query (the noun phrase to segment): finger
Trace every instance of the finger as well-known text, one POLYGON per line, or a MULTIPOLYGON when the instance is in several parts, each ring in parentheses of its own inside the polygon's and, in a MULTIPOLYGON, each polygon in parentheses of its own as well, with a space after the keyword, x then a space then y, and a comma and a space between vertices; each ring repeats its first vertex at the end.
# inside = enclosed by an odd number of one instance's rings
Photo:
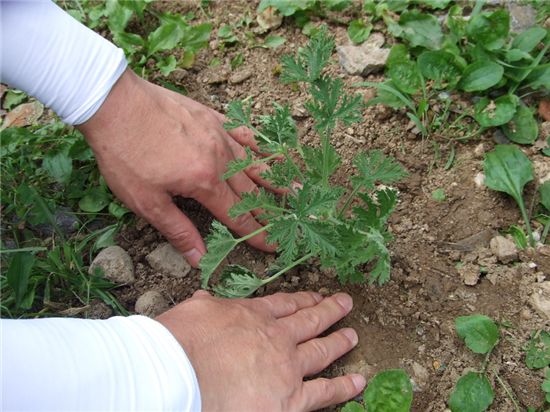
MULTIPOLYGON (((228 211, 232 206, 241 200, 224 180, 218 183, 215 187, 210 188, 206 191, 197 193, 196 199, 204 206, 221 222, 240 236, 244 236, 264 227, 258 222, 257 222, 251 213, 242 214, 234 219, 229 217, 228 211)), ((247 240, 249 244, 261 250, 273 252, 277 246, 267 244, 266 239, 267 235, 265 231, 247 240)))
POLYGON ((358 337, 356 332, 350 328, 341 329, 333 333, 326 337, 313 339, 298 346, 298 354, 302 367, 303 374, 307 376, 315 374, 323 370, 336 360, 356 346, 358 342, 358 337))
MULTIPOLYGON (((237 128, 226 131, 235 141, 244 146, 248 146, 254 151, 258 153, 260 152, 259 146, 254 137, 254 134, 251 130, 244 126, 242 126, 237 128)), ((228 121, 226 116, 214 110, 211 111, 214 115, 222 124, 228 121)))
POLYGON ((339 377, 331 379, 321 378, 304 382, 301 395, 300 410, 311 411, 320 409, 344 402, 360 394, 366 384, 365 378, 362 375, 354 374, 339 377))
POLYGON ((252 302, 257 302, 269 312, 274 318, 282 318, 293 314, 302 309, 314 306, 320 302, 323 298, 320 294, 313 292, 298 292, 294 293, 278 293, 264 297, 251 299, 252 302))
POLYGON ((290 316, 281 319, 289 331, 294 337, 297 343, 305 342, 316 337, 350 312, 353 305, 351 297, 344 293, 339 293, 324 299, 319 304, 312 307, 301 310, 290 316))
POLYGON ((207 251, 201 236, 194 225, 189 219, 173 202, 170 196, 167 194, 158 199, 159 203, 141 212, 142 216, 159 230, 173 246, 181 252, 190 265, 196 268, 203 254, 207 251))

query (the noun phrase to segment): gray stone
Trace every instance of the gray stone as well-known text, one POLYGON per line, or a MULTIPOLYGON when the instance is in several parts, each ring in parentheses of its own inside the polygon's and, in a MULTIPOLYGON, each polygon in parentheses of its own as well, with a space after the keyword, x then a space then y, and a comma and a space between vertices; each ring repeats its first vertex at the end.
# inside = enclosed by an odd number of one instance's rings
POLYGON ((480 270, 479 266, 472 263, 467 263, 458 269, 459 274, 464 284, 470 286, 474 286, 478 283, 480 276, 480 270))
POLYGON ((347 73, 353 75, 360 75, 365 76, 373 72, 380 70, 385 67, 390 52, 390 48, 382 48, 385 41, 384 36, 380 33, 373 33, 366 42, 359 46, 351 45, 338 46, 337 51, 339 58, 340 64, 347 73))
POLYGON ((542 316, 550 320, 550 281, 545 281, 536 285, 533 293, 531 296, 530 302, 533 308, 542 316))
POLYGON ((146 260, 152 268, 164 274, 179 278, 185 277, 189 272, 191 268, 190 266, 178 250, 168 243, 163 243, 146 256, 146 260))
POLYGON ((515 243, 511 240, 505 237, 499 235, 494 237, 490 242, 490 247, 493 254, 497 257, 500 262, 505 264, 517 260, 518 256, 518 251, 515 243))
POLYGON ((424 390, 429 381, 429 373, 427 369, 423 366, 417 362, 413 362, 411 366, 412 370, 412 378, 416 386, 418 392, 424 390))
POLYGON ((232 84, 238 84, 243 82, 250 78, 253 74, 252 70, 248 69, 244 69, 239 71, 232 74, 229 78, 229 83, 232 84))
POLYGON ((89 274, 94 274, 98 268, 102 271, 104 277, 112 282, 116 284, 129 284, 135 281, 133 261, 125 250, 118 246, 111 246, 102 250, 94 259, 89 268, 89 274))
POLYGON ((536 24, 536 10, 532 6, 528 5, 523 5, 516 3, 518 2, 510 1, 506 3, 510 14, 510 27, 511 31, 515 33, 519 33, 524 31, 532 27, 536 24))
POLYGON ((153 318, 157 316, 166 311, 169 307, 169 303, 160 292, 154 290, 150 290, 141 295, 137 300, 135 305, 135 309, 136 313, 147 316, 153 318))

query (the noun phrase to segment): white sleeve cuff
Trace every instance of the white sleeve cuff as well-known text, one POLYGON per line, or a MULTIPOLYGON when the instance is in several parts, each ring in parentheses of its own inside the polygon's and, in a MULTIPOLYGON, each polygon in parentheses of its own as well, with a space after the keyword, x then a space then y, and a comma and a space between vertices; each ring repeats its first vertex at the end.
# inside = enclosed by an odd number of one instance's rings
POLYGON ((184 351, 170 332, 158 322, 143 316, 115 317, 105 320, 61 319, 1 320, 2 343, 1 348, 1 411, 200 411, 201 403, 199 387, 193 368, 184 351))
POLYGON ((123 51, 99 35, 78 22, 49 0, 0 0, 0 77, 2 81, 33 96, 54 110, 66 124, 81 124, 88 120, 99 108, 118 79, 127 67, 127 62, 123 51))

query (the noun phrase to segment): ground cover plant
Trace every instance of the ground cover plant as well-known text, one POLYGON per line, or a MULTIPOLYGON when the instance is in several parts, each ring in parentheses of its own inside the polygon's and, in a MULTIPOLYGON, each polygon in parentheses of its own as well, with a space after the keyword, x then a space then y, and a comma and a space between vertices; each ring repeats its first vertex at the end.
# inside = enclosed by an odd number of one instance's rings
POLYGON ((221 223, 215 222, 207 239, 208 253, 201 259, 202 285, 206 289, 212 274, 236 245, 263 231, 268 232, 268 242, 278 244, 278 259, 274 267, 268 270, 274 274, 262 279, 242 266, 230 266, 224 269, 219 283, 213 288, 216 293, 229 297, 246 297, 262 286, 276 279, 294 267, 313 258, 318 258, 322 267, 335 269, 341 282, 361 283, 366 280, 361 266, 370 262, 374 263, 368 282, 382 284, 388 281, 390 276, 390 255, 385 243, 391 238, 385 227, 388 219, 397 202, 397 192, 389 187, 377 188, 378 184, 388 185, 404 177, 406 173, 400 165, 377 150, 358 154, 354 161, 357 172, 350 180, 352 189, 332 184, 331 177, 340 164, 340 159, 331 142, 333 132, 340 122, 347 126, 360 120, 362 103, 360 95, 348 95, 343 91, 342 82, 323 74, 323 70, 334 49, 334 39, 323 29, 316 33, 308 44, 295 57, 283 56, 281 79, 284 83, 301 82, 306 83, 311 97, 305 106, 315 121, 315 128, 320 136, 320 147, 314 148, 301 145, 297 138, 297 129, 288 107, 275 104, 273 114, 260 116, 258 129, 252 119, 250 105, 242 101, 230 103, 227 115, 230 121, 224 126, 229 129, 245 126, 253 130, 260 143, 260 149, 267 157, 254 159, 250 150, 246 159, 236 161, 228 165, 227 178, 248 167, 268 162, 275 158, 281 158, 264 177, 276 187, 292 189, 279 199, 263 190, 242 194, 242 201, 230 210, 230 216, 235 217, 254 210, 263 210, 259 219, 266 222, 265 227, 237 240, 221 223), (303 165, 294 159, 294 155, 298 155, 303 165), (353 206, 354 201, 361 201, 360 205, 353 206))

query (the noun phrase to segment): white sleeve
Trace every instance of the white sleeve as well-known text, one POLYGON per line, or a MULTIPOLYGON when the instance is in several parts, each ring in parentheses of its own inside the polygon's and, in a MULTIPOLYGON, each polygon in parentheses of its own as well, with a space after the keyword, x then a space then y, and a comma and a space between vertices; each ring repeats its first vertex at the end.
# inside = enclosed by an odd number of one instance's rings
POLYGON ((200 411, 201 405, 198 383, 192 367, 184 351, 170 332, 158 322, 143 316, 115 317, 105 320, 64 319, 58 318, 27 320, 0 320, 1 346, 1 393, 0 410, 5 412, 22 411, 200 411))
POLYGON ((54 110, 65 123, 74 125, 84 123, 97 111, 118 79, 128 66, 123 51, 99 35, 78 22, 49 0, 0 0, 0 78, 2 82, 26 92, 54 110))

